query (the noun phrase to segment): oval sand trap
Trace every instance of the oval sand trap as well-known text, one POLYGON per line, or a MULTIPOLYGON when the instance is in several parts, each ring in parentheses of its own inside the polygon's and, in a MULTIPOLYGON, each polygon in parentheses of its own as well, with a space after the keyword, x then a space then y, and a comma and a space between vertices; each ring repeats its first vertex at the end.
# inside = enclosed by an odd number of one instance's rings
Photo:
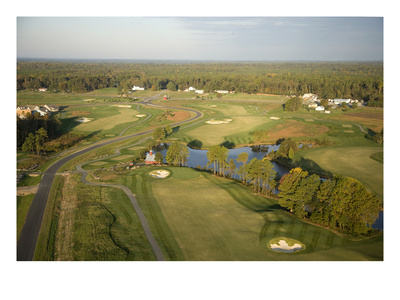
POLYGON ((141 118, 147 116, 144 114, 138 114, 134 116, 141 118))
POLYGON ((88 118, 84 117, 78 119, 75 121, 79 122, 84 123, 92 121, 93 119, 88 118))
POLYGON ((270 240, 268 244, 269 249, 273 251, 277 251, 281 252, 290 253, 297 251, 303 250, 305 247, 305 245, 298 241, 293 239, 285 238, 276 238, 271 240, 270 240))
POLYGON ((226 119, 221 121, 215 120, 211 120, 205 122, 208 124, 214 125, 223 124, 227 124, 231 122, 233 120, 231 119, 226 119))
POLYGON ((154 170, 156 171, 152 171, 148 174, 151 175, 152 177, 159 178, 165 178, 170 175, 170 171, 166 170, 154 170))

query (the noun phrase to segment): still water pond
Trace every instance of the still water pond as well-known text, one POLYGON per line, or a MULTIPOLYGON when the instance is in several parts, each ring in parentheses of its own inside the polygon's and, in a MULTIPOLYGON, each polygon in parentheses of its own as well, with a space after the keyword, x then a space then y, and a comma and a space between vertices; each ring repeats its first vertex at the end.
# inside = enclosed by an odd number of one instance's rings
MULTIPOLYGON (((228 162, 231 158, 235 161, 237 168, 242 165, 236 161, 239 154, 244 152, 248 153, 249 157, 248 161, 250 161, 254 158, 261 159, 267 154, 273 150, 276 152, 279 148, 280 145, 262 145, 264 146, 244 147, 233 149, 229 149, 228 162)), ((190 154, 187 165, 194 168, 198 166, 202 167, 202 168, 206 167, 208 162, 207 153, 208 150, 197 150, 189 148, 190 154)), ((165 158, 168 148, 169 144, 161 144, 153 148, 153 151, 162 153, 165 158)), ((275 170, 282 176, 290 171, 288 169, 272 161, 275 170)))

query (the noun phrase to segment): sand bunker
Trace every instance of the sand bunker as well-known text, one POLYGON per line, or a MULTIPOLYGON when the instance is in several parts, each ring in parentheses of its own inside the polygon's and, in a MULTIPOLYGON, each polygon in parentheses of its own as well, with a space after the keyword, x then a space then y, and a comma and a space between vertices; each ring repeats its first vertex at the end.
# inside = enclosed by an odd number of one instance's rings
POLYGON ((75 121, 79 122, 84 123, 92 121, 94 119, 83 117, 80 118, 75 121))
POLYGON ((279 239, 274 239, 269 242, 269 248, 273 251, 277 251, 281 252, 290 253, 301 250, 305 249, 304 248, 300 242, 292 239, 282 238, 277 238, 279 239))
POLYGON ((149 173, 152 177, 159 178, 165 178, 170 175, 170 171, 164 170, 156 170, 154 171, 153 171, 149 173))
POLYGON ((205 122, 208 124, 214 125, 223 124, 227 124, 231 122, 233 120, 231 119, 227 119, 223 120, 210 120, 205 122))
POLYGON ((144 114, 139 114, 134 116, 141 118, 147 116, 144 114))
POLYGON ((270 117, 270 119, 275 120, 279 120, 281 118, 277 117, 270 117))
POLYGON ((112 105, 114 106, 122 108, 130 108, 133 106, 129 105, 112 105))

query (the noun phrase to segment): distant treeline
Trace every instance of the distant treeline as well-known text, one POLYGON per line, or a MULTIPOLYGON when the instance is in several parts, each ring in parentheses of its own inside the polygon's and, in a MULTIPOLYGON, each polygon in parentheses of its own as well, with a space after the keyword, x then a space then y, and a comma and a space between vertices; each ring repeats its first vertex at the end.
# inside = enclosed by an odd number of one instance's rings
POLYGON ((349 98, 367 101, 371 101, 369 105, 379 106, 383 105, 383 62, 377 62, 323 62, 291 63, 219 63, 167 64, 155 63, 139 64, 126 63, 64 62, 24 62, 17 62, 17 90, 36 90, 43 86, 52 92, 87 92, 106 87, 117 87, 119 93, 125 93, 131 90, 133 85, 144 87, 148 89, 159 90, 167 88, 184 90, 190 86, 210 92, 217 90, 227 90, 252 94, 261 93, 285 95, 302 95, 306 93, 315 93, 321 98, 329 99, 336 98, 349 98))

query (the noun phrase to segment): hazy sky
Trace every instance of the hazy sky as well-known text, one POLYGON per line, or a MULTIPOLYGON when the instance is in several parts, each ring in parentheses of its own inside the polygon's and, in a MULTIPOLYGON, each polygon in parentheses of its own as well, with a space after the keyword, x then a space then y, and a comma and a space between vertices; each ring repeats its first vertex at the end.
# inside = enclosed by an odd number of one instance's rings
POLYGON ((17 17, 17 58, 73 58, 96 59, 172 59, 195 60, 365 60, 383 60, 383 18, 376 17, 228 17, 55 17, 17 17))

